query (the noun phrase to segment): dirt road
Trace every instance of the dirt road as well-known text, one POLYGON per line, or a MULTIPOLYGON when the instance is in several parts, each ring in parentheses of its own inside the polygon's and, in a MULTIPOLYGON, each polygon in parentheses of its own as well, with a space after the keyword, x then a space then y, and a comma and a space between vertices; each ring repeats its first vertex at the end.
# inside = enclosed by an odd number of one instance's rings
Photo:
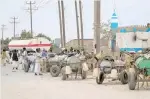
POLYGON ((104 84, 102 85, 97 85, 94 79, 80 80, 75 80, 61 81, 61 77, 53 78, 49 75, 51 74, 45 74, 42 76, 34 76, 34 74, 32 73, 24 73, 24 72, 20 70, 17 72, 12 72, 10 67, 2 67, 2 85, 1 83, 2 98, 0 99, 150 99, 150 90, 142 90, 142 89, 138 91, 137 90, 133 91, 131 91, 128 89, 128 85, 121 85, 120 82, 104 82, 104 84))

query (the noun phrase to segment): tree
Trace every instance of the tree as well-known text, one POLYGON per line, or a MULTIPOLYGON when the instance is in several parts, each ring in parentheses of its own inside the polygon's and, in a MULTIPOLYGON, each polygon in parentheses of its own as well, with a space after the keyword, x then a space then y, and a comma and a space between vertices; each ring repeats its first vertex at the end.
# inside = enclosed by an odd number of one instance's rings
POLYGON ((43 37, 49 40, 50 42, 51 40, 51 38, 41 33, 40 33, 35 37, 43 37))
POLYGON ((113 35, 112 36, 112 32, 110 28, 111 22, 109 21, 106 23, 102 23, 101 26, 101 35, 105 38, 111 39, 113 35))
MULTIPOLYGON (((28 39, 32 38, 32 36, 31 32, 24 30, 22 30, 21 37, 21 39, 28 39)), ((51 38, 41 33, 40 33, 35 37, 43 37, 49 40, 50 42, 51 40, 51 38)))
MULTIPOLYGON (((7 38, 3 40, 3 45, 1 45, 1 49, 8 49, 8 45, 11 39, 7 38)), ((1 42, 2 44, 2 40, 0 40, 1 42)))
POLYGON ((27 39, 32 38, 32 36, 31 32, 28 31, 28 33, 26 30, 22 30, 21 37, 21 39, 27 39))
POLYGON ((6 38, 3 43, 6 45, 8 45, 11 40, 12 39, 6 38))

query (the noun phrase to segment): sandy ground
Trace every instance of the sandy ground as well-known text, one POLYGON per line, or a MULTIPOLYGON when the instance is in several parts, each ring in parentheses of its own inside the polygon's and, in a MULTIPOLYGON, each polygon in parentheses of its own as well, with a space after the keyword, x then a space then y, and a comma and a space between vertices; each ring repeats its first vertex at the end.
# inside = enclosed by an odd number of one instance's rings
POLYGON ((62 81, 60 77, 54 78, 51 77, 50 74, 45 74, 42 76, 34 76, 34 74, 32 73, 24 73, 24 72, 20 70, 16 72, 12 72, 11 67, 9 66, 7 67, 2 67, 2 75, 1 87, 1 91, 2 95, 1 99, 150 99, 150 90, 141 89, 141 90, 130 91, 128 88, 128 85, 121 85, 121 83, 119 82, 106 82, 105 80, 104 84, 100 85, 97 85, 95 81, 95 79, 91 79, 90 77, 86 80, 79 80, 81 79, 76 80, 72 80, 62 81))

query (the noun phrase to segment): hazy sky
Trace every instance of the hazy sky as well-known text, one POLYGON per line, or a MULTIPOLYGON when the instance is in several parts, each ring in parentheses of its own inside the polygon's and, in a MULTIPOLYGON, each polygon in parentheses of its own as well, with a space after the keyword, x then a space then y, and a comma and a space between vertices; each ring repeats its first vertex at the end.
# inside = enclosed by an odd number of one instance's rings
MULTIPOLYGON (((39 4, 39 9, 33 13, 33 29, 34 33, 43 33, 49 36, 54 39, 60 37, 59 26, 58 7, 57 0, 35 0, 37 7, 39 4)), ((119 25, 121 26, 134 25, 146 25, 149 21, 150 23, 150 13, 149 9, 150 9, 149 3, 150 5, 150 0, 115 0, 116 10, 117 14, 119 18, 119 25)), ((1 11, 0 20, 0 25, 3 24, 7 25, 6 29, 4 32, 4 37, 8 37, 13 36, 13 25, 8 22, 12 21, 13 20, 9 18, 15 16, 19 18, 18 21, 21 23, 17 24, 16 31, 18 35, 23 29, 30 30, 30 21, 29 12, 23 10, 30 6, 25 4, 25 0, 0 0, 0 13, 1 11)), ((74 0, 64 0, 65 11, 66 31, 66 35, 67 41, 72 39, 77 38, 76 33, 76 24, 75 11, 74 0)), ((93 38, 93 12, 93 1, 95 0, 83 0, 83 11, 84 31, 84 37, 87 38, 93 38)), ((102 0, 101 19, 104 23, 105 22, 110 19, 113 12, 114 4, 114 0, 102 0)))

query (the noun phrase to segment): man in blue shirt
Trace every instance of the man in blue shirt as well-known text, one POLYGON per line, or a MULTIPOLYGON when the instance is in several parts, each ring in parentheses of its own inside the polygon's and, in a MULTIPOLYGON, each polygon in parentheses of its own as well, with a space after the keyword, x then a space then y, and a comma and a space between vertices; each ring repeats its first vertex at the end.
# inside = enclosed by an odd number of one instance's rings
POLYGON ((42 52, 42 57, 46 57, 45 58, 47 57, 47 52, 44 48, 42 52))

